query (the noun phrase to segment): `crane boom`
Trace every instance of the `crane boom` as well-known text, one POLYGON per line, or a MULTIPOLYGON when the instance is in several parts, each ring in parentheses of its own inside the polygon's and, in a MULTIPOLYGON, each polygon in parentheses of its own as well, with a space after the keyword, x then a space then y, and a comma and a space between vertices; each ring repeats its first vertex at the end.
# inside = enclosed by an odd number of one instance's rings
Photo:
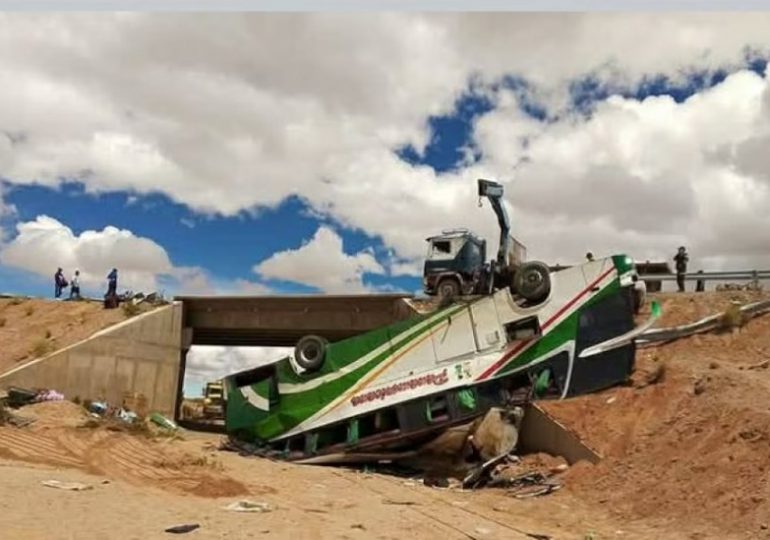
POLYGON ((507 269, 508 265, 508 253, 510 249, 510 222, 502 201, 503 193, 503 186, 496 182, 490 180, 478 179, 478 194, 479 198, 484 197, 488 198, 497 217, 500 229, 500 241, 497 256, 497 263, 500 269, 507 269))

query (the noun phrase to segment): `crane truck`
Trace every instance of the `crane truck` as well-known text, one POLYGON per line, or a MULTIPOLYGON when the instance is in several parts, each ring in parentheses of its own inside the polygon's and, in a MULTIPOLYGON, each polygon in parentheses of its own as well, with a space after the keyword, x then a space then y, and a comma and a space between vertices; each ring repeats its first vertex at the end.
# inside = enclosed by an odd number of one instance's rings
MULTIPOLYGON (((647 322, 635 328, 633 304, 635 267, 632 259, 621 253, 550 273, 543 263, 510 263, 509 223, 500 202, 502 188, 491 182, 479 182, 479 193, 490 197, 501 225, 501 239, 497 259, 471 280, 477 293, 486 287, 486 293, 456 298, 448 305, 441 303, 435 311, 415 314, 411 318, 333 343, 319 336, 309 335, 299 339, 292 354, 271 364, 226 376, 226 429, 231 438, 260 445, 299 461, 341 459, 403 448, 436 436, 451 427, 483 416, 494 407, 508 407, 540 380, 542 398, 562 398, 595 391, 626 381, 634 366, 635 338, 653 324, 660 313, 656 304, 647 322)), ((472 236, 459 237, 454 253, 460 258, 472 236)))
POLYGON ((484 196, 489 200, 497 218, 500 230, 500 238, 496 256, 493 260, 486 262, 486 241, 467 229, 446 230, 440 235, 427 238, 429 248, 423 270, 423 286, 426 294, 448 300, 461 295, 487 294, 504 287, 510 287, 512 292, 526 301, 536 303, 546 297, 550 286, 548 266, 538 261, 526 262, 526 247, 510 235, 510 220, 503 204, 504 186, 491 180, 478 179, 479 206, 484 196))

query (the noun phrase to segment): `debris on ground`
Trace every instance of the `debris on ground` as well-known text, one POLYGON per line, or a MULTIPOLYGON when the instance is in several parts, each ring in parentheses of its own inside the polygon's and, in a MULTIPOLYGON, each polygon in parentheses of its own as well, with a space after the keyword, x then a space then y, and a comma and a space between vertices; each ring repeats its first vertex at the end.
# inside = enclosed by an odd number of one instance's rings
POLYGON ((100 416, 106 414, 109 408, 108 403, 96 401, 89 404, 88 409, 90 412, 100 416))
POLYGON ((190 532, 199 528, 201 526, 198 524, 185 524, 183 525, 173 526, 166 529, 164 532, 176 534, 184 534, 190 532))
POLYGON ((44 486, 63 490, 72 491, 84 491, 93 489, 93 487, 89 485, 77 482, 63 482, 55 480, 47 480, 41 482, 44 486))
POLYGON ((517 498, 527 498, 545 495, 561 489, 562 485, 558 482, 552 480, 549 476, 539 472, 531 472, 510 479, 500 480, 501 487, 506 487, 511 495, 517 498))
POLYGON ((35 398, 35 402, 54 401, 63 401, 65 398, 63 394, 54 390, 43 390, 37 394, 35 398))
POLYGON ((176 424, 159 413, 153 412, 149 417, 152 422, 162 428, 172 431, 176 431, 178 428, 176 424))
POLYGON ((247 500, 239 500, 224 507, 225 510, 239 512, 254 512, 263 513, 272 511, 272 507, 266 502, 255 502, 247 500))
POLYGON ((34 403, 37 395, 38 391, 15 387, 11 387, 7 389, 7 394, 6 401, 8 406, 16 408, 29 404, 34 403))

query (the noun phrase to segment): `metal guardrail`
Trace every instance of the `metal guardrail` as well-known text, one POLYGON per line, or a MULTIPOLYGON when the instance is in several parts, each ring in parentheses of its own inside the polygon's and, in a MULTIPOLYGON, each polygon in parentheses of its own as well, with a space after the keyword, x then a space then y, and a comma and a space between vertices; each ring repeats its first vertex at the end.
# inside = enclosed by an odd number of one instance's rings
MULTIPOLYGON (((724 313, 718 313, 689 324, 674 327, 650 329, 645 332, 638 338, 637 342, 642 345, 649 343, 670 341, 703 332, 715 330, 719 326, 724 313)), ((744 305, 739 308, 743 315, 749 319, 770 312, 770 300, 764 300, 755 303, 744 305)))
MULTIPOLYGON (((692 272, 684 274, 685 281, 727 281, 731 280, 738 281, 749 281, 770 280, 770 270, 752 270, 750 271, 734 271, 712 272, 692 272)), ((643 274, 638 277, 644 281, 676 281, 678 275, 674 274, 643 274)))

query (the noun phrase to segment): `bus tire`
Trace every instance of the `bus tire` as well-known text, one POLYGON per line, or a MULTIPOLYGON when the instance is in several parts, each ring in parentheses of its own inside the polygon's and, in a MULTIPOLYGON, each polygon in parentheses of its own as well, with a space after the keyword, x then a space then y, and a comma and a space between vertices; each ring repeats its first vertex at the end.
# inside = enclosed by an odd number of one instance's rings
POLYGON ((314 372, 320 369, 324 362, 327 344, 327 340, 322 337, 314 335, 308 335, 301 338, 295 347, 294 354, 294 359, 298 366, 309 372, 314 372))
POLYGON ((514 291, 529 302, 535 303, 539 303, 545 300, 550 293, 551 289, 550 271, 547 265, 539 261, 525 262, 518 268, 514 276, 514 291))

